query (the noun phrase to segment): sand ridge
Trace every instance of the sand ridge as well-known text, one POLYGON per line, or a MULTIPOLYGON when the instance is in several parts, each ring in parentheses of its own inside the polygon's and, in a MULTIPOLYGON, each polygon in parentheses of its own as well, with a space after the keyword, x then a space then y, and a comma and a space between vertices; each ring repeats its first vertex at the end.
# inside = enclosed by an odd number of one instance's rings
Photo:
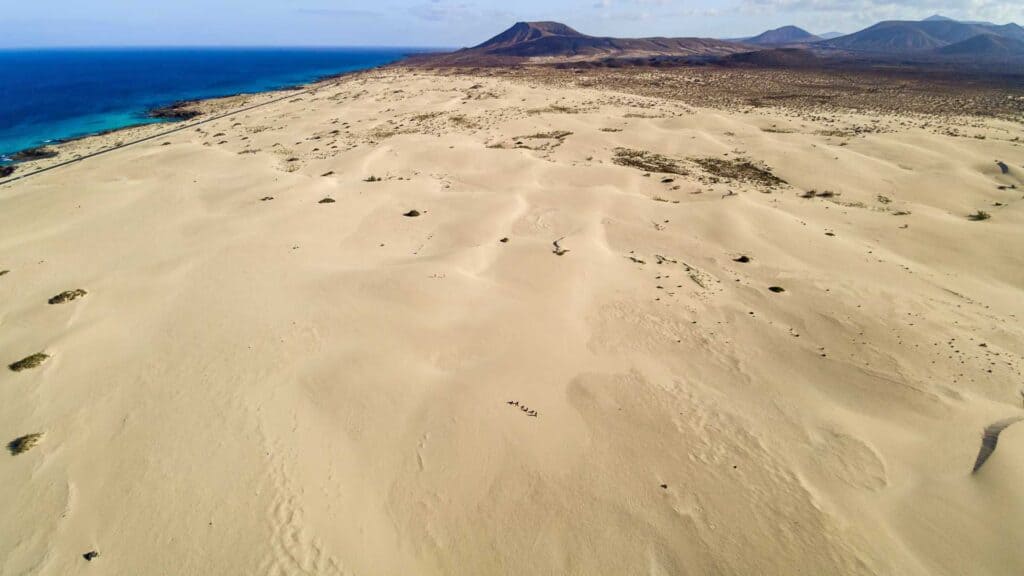
MULTIPOLYGON (((1013 120, 975 117, 961 120, 841 110, 722 106, 608 89, 592 83, 390 68, 318 84, 312 91, 0 187, 0 349, 4 366, 42 352, 48 358, 30 369, 0 373, 0 428, 5 442, 39 433, 38 441, 0 466, 5 522, 0 524, 0 573, 70 574, 101 566, 108 574, 751 574, 1016 574, 1024 563, 1020 475, 1024 470, 1024 426, 1006 427, 985 467, 971 474, 986 426, 1021 414, 1024 264, 1023 162, 1013 120)), ((64 158, 132 136, 116 133, 65 144, 64 158)), ((277 99, 270 93, 199 104, 217 110, 277 99)))

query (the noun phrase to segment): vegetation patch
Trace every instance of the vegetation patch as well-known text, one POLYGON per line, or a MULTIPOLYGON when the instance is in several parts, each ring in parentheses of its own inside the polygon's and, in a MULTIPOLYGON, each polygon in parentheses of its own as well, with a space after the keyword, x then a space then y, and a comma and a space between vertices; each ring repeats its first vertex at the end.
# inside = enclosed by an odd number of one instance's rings
POLYGON ((774 187, 787 184, 784 180, 774 175, 769 168, 758 165, 749 160, 741 158, 729 159, 710 157, 696 158, 690 159, 713 178, 745 182, 768 187, 774 187))
POLYGON ((19 455, 31 449, 37 445, 42 438, 42 433, 34 433, 17 438, 7 444, 7 448, 12 455, 19 455))
POLYGON ((49 355, 42 353, 37 353, 13 363, 8 366, 10 370, 17 372, 38 367, 49 358, 49 355))
POLYGON ((635 168, 647 172, 653 172, 683 175, 688 175, 688 171, 680 165, 678 161, 659 154, 645 151, 623 148, 616 148, 612 160, 615 164, 635 168))
POLYGON ((527 110, 527 114, 557 113, 568 114, 575 114, 581 112, 578 109, 562 105, 555 104, 546 107, 527 110))
POLYGON ((547 139, 562 140, 574 133, 570 131, 551 131, 553 132, 536 133, 531 135, 519 136, 515 139, 547 139))
POLYGON ((478 124, 464 115, 459 114, 457 115, 453 115, 449 117, 450 122, 460 127, 465 128, 477 128, 480 126, 478 124))
POLYGON ((65 291, 55 296, 51 297, 47 302, 52 305, 60 304, 75 300, 84 296, 88 293, 83 289, 75 289, 73 290, 65 291))

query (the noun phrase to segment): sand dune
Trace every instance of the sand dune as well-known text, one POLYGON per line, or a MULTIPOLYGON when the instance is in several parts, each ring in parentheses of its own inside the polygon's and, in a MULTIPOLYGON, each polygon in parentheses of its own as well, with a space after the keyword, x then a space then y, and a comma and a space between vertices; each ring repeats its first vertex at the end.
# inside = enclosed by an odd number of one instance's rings
MULTIPOLYGON (((46 353, 39 366, 0 373, 0 430, 4 442, 41 433, 0 465, 0 574, 656 574, 1019 574, 1024 563, 1024 426, 1007 427, 983 469, 971 474, 986 425, 1022 414, 1021 356, 1024 351, 1024 173, 1016 123, 1005 120, 741 107, 709 109, 674 100, 527 80, 390 69, 316 85, 311 92, 0 186, 0 364, 46 353)), ((65 144, 57 161, 166 128, 150 126, 65 144)), ((219 112, 281 97, 269 94, 201 104, 219 112)))

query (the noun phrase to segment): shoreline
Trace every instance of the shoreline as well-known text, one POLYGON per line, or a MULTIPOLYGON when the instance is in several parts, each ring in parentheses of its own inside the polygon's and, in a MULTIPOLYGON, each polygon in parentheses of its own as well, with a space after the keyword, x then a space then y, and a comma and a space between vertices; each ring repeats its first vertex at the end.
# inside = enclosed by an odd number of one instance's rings
MULTIPOLYGON (((421 52, 410 52, 391 62, 344 72, 322 75, 304 83, 291 84, 267 90, 241 91, 213 96, 189 99, 182 99, 146 109, 143 113, 145 118, 157 118, 152 122, 138 122, 104 130, 53 140, 41 145, 22 149, 0 155, 0 167, 17 170, 18 166, 45 158, 14 160, 14 156, 28 152, 56 147, 89 139, 154 125, 175 124, 204 115, 187 111, 191 107, 218 100, 242 97, 248 97, 287 92, 298 92, 320 83, 360 73, 397 67, 422 70, 441 74, 462 75, 481 67, 475 66, 430 65, 424 58, 429 58, 431 51, 421 52), (167 111, 167 116, 152 116, 167 111)), ((624 70, 646 70, 652 73, 669 73, 689 70, 698 73, 706 71, 707 67, 699 65, 683 65, 666 68, 651 67, 603 68, 577 68, 556 64, 537 63, 529 65, 482 66, 484 70, 503 76, 533 71, 545 75, 545 70, 578 74, 612 74, 624 70)), ((737 72, 769 75, 775 72, 813 75, 824 70, 812 69, 773 70, 769 68, 743 68, 718 68, 721 73, 737 72)), ((865 69, 861 70, 847 70, 864 77, 882 76, 893 71, 865 69)), ((999 81, 993 80, 990 87, 995 91, 1018 92, 999 81)), ((949 78, 919 79, 925 84, 945 85, 949 78)), ((9 171, 7 176, 0 176, 0 185, 18 178, 3 179, 11 176, 9 171)), ((977 88, 976 82, 965 81, 965 87, 977 88)), ((969 116, 987 117, 985 113, 969 112, 969 116)), ((620 86, 616 88, 629 92, 629 87, 620 86)), ((715 103, 708 103, 711 108, 717 107, 715 103)))
MULTIPOLYGON (((120 133, 126 133, 130 130, 159 125, 174 125, 172 128, 119 144, 102 148, 93 152, 71 158, 21 174, 16 171, 8 172, 0 184, 5 185, 25 178, 131 146, 175 133, 190 128, 287 99, 292 95, 288 94, 249 106, 245 106, 203 118, 205 113, 201 112, 187 119, 148 123, 141 123, 101 132, 68 139, 52 145, 57 146, 71 144, 120 133), (189 120, 201 118, 197 121, 189 124, 189 120)), ((304 85, 262 92, 244 93, 218 97, 183 101, 175 104, 195 106, 220 100, 276 94, 280 92, 302 92, 310 90, 313 84, 328 81, 326 77, 304 85)), ((39 158, 4 164, 0 164, 5 169, 32 162, 60 157, 59 150, 39 158)), ((347 74, 354 74, 367 71, 371 68, 334 76, 330 78, 339 78, 347 74)), ((26 149, 20 153, 35 150, 46 150, 49 146, 26 149)))
POLYGON ((108 135, 118 132, 151 125, 177 123, 201 116, 199 112, 186 117, 166 116, 153 116, 162 112, 185 108, 208 101, 289 91, 300 91, 318 83, 357 73, 387 67, 407 60, 414 54, 410 52, 397 60, 383 64, 344 72, 320 75, 306 82, 286 85, 265 90, 239 91, 205 97, 180 99, 147 108, 141 112, 141 118, 154 118, 152 122, 142 121, 107 129, 61 138, 49 139, 38 145, 0 153, 0 167, 11 167, 33 161, 38 159, 16 160, 14 156, 53 147, 90 138, 108 135))

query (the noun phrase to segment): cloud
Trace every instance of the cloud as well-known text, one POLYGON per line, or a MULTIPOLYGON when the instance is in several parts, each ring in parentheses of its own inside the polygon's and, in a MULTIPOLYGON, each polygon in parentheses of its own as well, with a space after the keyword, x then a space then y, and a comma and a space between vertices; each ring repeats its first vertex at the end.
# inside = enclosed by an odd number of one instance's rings
POLYGON ((431 0, 430 2, 412 6, 409 10, 415 16, 421 19, 429 21, 442 21, 463 20, 473 16, 474 8, 470 5, 463 3, 454 4, 437 0, 431 0))
POLYGON ((600 12, 599 19, 607 21, 651 21, 659 18, 685 16, 705 15, 709 10, 687 9, 673 9, 674 0, 596 0, 591 6, 600 12))
POLYGON ((372 11, 357 9, 318 8, 301 8, 295 10, 295 13, 303 15, 324 17, 345 18, 357 18, 380 17, 380 14, 372 11))
POLYGON ((428 0, 430 1, 410 6, 409 13, 419 19, 430 22, 441 22, 459 24, 504 22, 513 20, 516 16, 507 10, 490 8, 480 8, 475 4, 463 2, 450 2, 446 0, 428 0))
POLYGON ((432 0, 429 2, 412 6, 409 10, 411 14, 423 20, 437 22, 459 20, 464 20, 475 16, 475 7, 471 5, 463 3, 451 3, 440 0, 432 0))

